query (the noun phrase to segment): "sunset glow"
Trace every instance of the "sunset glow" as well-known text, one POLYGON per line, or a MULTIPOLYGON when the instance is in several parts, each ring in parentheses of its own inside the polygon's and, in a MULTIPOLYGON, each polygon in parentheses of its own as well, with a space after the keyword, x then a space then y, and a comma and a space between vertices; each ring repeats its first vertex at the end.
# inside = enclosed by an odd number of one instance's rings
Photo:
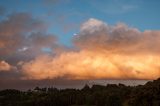
POLYGON ((160 10, 159 1, 133 0, 101 0, 103 1, 94 0, 17 0, 13 1, 9 0, 1 0, 0 3, 0 82, 1 88, 32 87, 39 83, 43 85, 55 85, 52 83, 61 84, 66 87, 65 82, 70 82, 79 81, 73 84, 85 83, 96 80, 118 80, 116 81, 125 80, 142 80, 146 81, 150 80, 154 80, 160 77, 160 16, 158 10, 160 10))
POLYGON ((160 38, 160 31, 151 31, 141 32, 134 28, 130 28, 123 24, 122 23, 115 26, 109 26, 101 21, 95 19, 91 19, 81 25, 81 30, 79 34, 73 39, 76 46, 80 47, 79 51, 74 51, 62 52, 61 54, 57 54, 57 56, 48 56, 46 55, 37 57, 37 58, 27 63, 24 63, 22 67, 25 77, 23 78, 36 79, 53 79, 59 77, 64 77, 70 79, 157 79, 160 75, 160 57, 158 54, 160 49, 158 47, 154 47, 150 48, 150 46, 156 45, 160 44, 159 38, 160 38))
POLYGON ((25 78, 38 79, 45 79, 49 78, 50 79, 60 77, 65 77, 71 79, 155 79, 159 77, 160 73, 159 69, 160 67, 160 56, 145 55, 141 56, 135 55, 128 56, 113 54, 105 54, 93 52, 85 51, 80 51, 82 52, 78 52, 72 53, 74 52, 68 53, 64 53, 59 56, 55 58, 51 59, 52 57, 47 56, 41 57, 39 57, 29 63, 28 63, 23 66, 24 72, 26 76, 25 78))

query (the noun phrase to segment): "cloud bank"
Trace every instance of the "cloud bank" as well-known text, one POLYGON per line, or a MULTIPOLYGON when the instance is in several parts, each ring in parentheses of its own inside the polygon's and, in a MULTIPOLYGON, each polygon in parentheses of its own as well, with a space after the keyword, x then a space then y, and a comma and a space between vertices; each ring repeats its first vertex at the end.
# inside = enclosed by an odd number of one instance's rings
POLYGON ((28 62, 24 62, 22 65, 23 79, 34 79, 38 80, 47 79, 63 78, 72 79, 155 79, 160 77, 160 54, 159 56, 160 50, 159 46, 160 44, 160 31, 146 31, 142 32, 135 28, 131 28, 123 23, 119 23, 115 26, 111 26, 99 20, 91 18, 87 22, 83 23, 78 34, 73 38, 73 42, 75 50, 64 51, 59 54, 55 55, 48 55, 46 54, 37 56, 36 58, 28 62))

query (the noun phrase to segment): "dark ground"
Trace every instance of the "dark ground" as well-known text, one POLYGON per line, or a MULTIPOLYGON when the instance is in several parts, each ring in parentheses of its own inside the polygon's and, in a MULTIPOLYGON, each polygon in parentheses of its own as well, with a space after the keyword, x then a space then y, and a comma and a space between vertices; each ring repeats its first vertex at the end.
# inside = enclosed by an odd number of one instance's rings
POLYGON ((160 106, 160 77, 159 79, 152 81, 147 82, 145 85, 131 86, 127 86, 123 84, 107 84, 106 86, 100 85, 94 85, 90 88, 87 84, 81 89, 58 89, 53 87, 47 88, 42 88, 36 87, 34 90, 22 91, 14 89, 9 89, 1 90, 0 93, 0 106, 160 106))

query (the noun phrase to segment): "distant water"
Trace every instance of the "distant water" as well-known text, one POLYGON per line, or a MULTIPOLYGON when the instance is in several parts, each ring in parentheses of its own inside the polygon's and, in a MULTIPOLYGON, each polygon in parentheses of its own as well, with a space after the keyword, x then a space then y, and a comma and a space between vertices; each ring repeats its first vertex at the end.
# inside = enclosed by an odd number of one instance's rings
POLYGON ((143 85, 149 81, 151 80, 91 80, 91 82, 90 80, 88 84, 90 85, 97 84, 101 85, 114 84, 119 84, 119 83, 132 86, 143 85))
POLYGON ((11 81, 13 80, 9 81, 0 81, 0 90, 3 89, 18 89, 23 90, 34 89, 36 86, 41 87, 55 87, 60 89, 71 88, 75 88, 79 89, 83 88, 85 84, 89 84, 87 85, 91 86, 95 84, 101 85, 114 84, 119 84, 119 83, 132 86, 140 85, 144 85, 145 83, 149 81, 150 80, 71 80, 61 79, 57 79, 55 80, 39 80, 41 81, 33 80, 23 80, 11 81))
POLYGON ((61 89, 66 88, 76 88, 80 89, 84 87, 85 84, 89 84, 87 85, 91 86, 95 84, 100 85, 104 85, 104 86, 108 84, 120 84, 118 83, 125 84, 127 86, 132 86, 143 85, 147 83, 148 81, 152 81, 150 80, 86 80, 88 81, 83 81, 80 83, 75 83, 70 85, 69 83, 65 85, 60 85, 62 84, 55 85, 56 87, 61 89))

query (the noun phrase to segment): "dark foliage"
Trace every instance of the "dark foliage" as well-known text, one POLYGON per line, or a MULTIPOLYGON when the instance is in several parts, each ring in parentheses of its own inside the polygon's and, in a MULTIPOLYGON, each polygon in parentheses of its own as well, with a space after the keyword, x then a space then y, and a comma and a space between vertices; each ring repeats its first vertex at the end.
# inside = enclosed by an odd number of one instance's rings
POLYGON ((17 90, 12 89, 8 89, 0 91, 0 106, 160 106, 160 79, 150 82, 146 83, 145 85, 141 85, 132 87, 130 86, 126 86, 122 84, 117 85, 115 84, 109 84, 105 86, 99 85, 94 85, 90 88, 87 84, 81 90, 77 89, 60 89, 62 90, 55 88, 41 88, 37 87, 33 90, 29 90, 24 92, 17 90))

